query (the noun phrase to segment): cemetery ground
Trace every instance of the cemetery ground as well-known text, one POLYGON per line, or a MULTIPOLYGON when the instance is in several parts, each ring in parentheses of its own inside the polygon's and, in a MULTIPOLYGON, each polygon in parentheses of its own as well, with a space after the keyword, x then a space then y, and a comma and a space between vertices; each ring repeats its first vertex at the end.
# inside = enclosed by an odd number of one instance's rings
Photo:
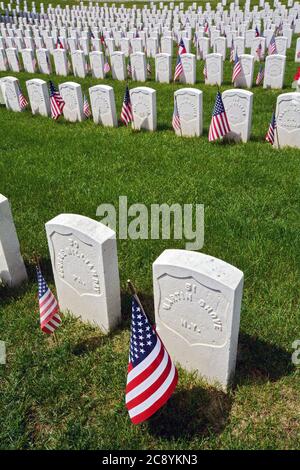
MULTIPOLYGON (((300 437, 299 370, 292 363, 292 343, 300 338, 299 281, 300 252, 299 237, 300 178, 299 151, 295 149, 274 150, 264 139, 279 91, 253 88, 254 102, 251 142, 244 144, 208 143, 207 134, 217 88, 203 85, 202 62, 197 62, 197 87, 204 92, 204 136, 192 139, 176 137, 171 127, 174 91, 185 85, 161 85, 154 81, 154 64, 152 60, 152 80, 146 84, 157 90, 158 132, 135 132, 123 126, 113 129, 96 126, 92 120, 74 124, 31 115, 30 109, 20 114, 0 108, 0 189, 10 200, 23 255, 29 272, 29 284, 15 291, 0 289, 0 339, 6 342, 8 364, 0 366, 0 449, 222 449, 299 448, 300 437), (58 344, 40 332, 33 253, 42 255, 41 266, 50 286, 54 288, 44 224, 59 213, 72 212, 95 218, 97 206, 106 201, 118 207, 119 195, 128 196, 128 205, 140 201, 149 207, 153 203, 202 203, 205 207, 205 239, 202 251, 222 259, 244 271, 245 277, 237 367, 234 388, 227 394, 207 385, 193 375, 179 369, 179 385, 168 403, 147 422, 138 426, 131 425, 124 403, 129 341, 130 300, 125 281, 129 277, 135 282, 145 308, 153 321, 152 263, 165 248, 184 248, 185 240, 118 240, 118 253, 122 290, 122 322, 119 328, 107 337, 101 335, 100 331, 67 315, 57 333, 58 344)), ((293 46, 288 52, 284 92, 289 91, 296 68, 293 46)), ((87 96, 89 87, 100 82, 90 77, 85 79, 51 76, 56 84, 71 80, 81 84, 87 96)), ((126 83, 109 79, 101 81, 114 87, 119 116, 126 83)), ((231 66, 226 62, 222 90, 230 88, 231 66)), ((18 77, 26 94, 25 81, 34 76, 27 74, 0 73, 18 77)), ((139 86, 139 82, 132 82, 129 87, 139 86)), ((46 78, 36 73, 34 77, 46 78)))

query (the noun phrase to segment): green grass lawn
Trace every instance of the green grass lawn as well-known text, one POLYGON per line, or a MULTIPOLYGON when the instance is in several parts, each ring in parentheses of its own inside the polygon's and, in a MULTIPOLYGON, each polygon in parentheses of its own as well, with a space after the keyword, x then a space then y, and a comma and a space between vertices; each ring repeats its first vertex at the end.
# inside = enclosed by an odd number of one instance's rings
MULTIPOLYGON (((227 145, 207 142, 207 133, 217 88, 203 85, 202 63, 198 63, 196 87, 204 91, 204 135, 200 138, 177 138, 171 128, 174 91, 183 85, 159 85, 153 79, 147 84, 157 90, 158 132, 134 132, 129 128, 109 129, 94 125, 92 121, 75 124, 32 116, 30 110, 16 114, 0 108, 0 192, 10 199, 23 255, 29 272, 29 284, 17 291, 0 290, 0 338, 7 344, 7 365, 0 367, 0 448, 46 449, 148 449, 299 448, 300 431, 299 372, 291 363, 292 342, 300 337, 299 266, 300 151, 295 149, 274 150, 264 139, 279 91, 255 89, 252 136, 248 144, 227 145), (37 304, 37 288, 32 258, 34 253, 41 255, 43 268, 50 285, 54 289, 44 223, 61 212, 72 212, 95 218, 97 206, 104 202, 118 204, 119 195, 128 196, 128 203, 200 203, 205 204, 205 240, 203 252, 220 258, 236 266, 246 274, 241 317, 241 328, 235 386, 228 395, 206 385, 194 376, 181 370, 178 388, 168 404, 146 423, 136 427, 130 423, 124 403, 129 340, 129 296, 126 290, 126 279, 130 277, 135 282, 145 306, 153 320, 152 277, 151 264, 165 248, 184 248, 185 240, 118 240, 119 265, 122 287, 122 325, 108 337, 101 336, 99 330, 66 316, 58 335, 58 345, 40 332, 37 304)), ((121 108, 125 84, 108 79, 101 82, 114 86, 118 116, 121 108)), ((296 66, 293 61, 294 46, 289 52, 284 91, 289 91, 296 66)), ((75 79, 87 94, 89 87, 99 82, 89 77, 83 80, 75 79)), ((231 66, 226 62, 224 89, 230 88, 231 66)), ((21 72, 18 76, 25 93, 25 81, 33 77, 21 72)), ((67 80, 52 76, 56 84, 67 80)))

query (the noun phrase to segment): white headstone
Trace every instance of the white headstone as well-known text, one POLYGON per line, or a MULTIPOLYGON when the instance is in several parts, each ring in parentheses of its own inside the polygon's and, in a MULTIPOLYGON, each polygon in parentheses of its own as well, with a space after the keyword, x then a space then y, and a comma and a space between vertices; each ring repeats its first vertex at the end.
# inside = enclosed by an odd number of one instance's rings
POLYGON ((4 49, 0 49, 0 71, 7 71, 8 67, 8 63, 5 51, 4 49))
POLYGON ((6 53, 10 70, 14 72, 19 72, 21 71, 21 67, 19 59, 18 52, 16 48, 7 48, 6 51, 6 53))
POLYGON ((176 134, 181 136, 190 137, 199 137, 202 133, 202 125, 203 119, 202 114, 202 110, 203 92, 197 89, 193 88, 181 88, 174 93, 174 102, 177 103, 177 107, 180 120, 180 125, 181 129, 176 130, 176 134))
POLYGON ((112 87, 107 85, 97 85, 89 88, 89 92, 91 104, 93 119, 96 124, 101 124, 104 126, 113 127, 117 127, 117 122, 116 107, 115 102, 114 91, 112 87))
POLYGON ((68 65, 67 54, 65 49, 54 49, 53 53, 56 75, 65 76, 69 75, 68 74, 68 65))
POLYGON ((172 56, 169 54, 163 53, 161 53, 156 55, 155 60, 155 80, 161 83, 170 83, 170 82, 172 78, 172 56))
POLYGON ((196 82, 196 56, 190 53, 186 53, 181 55, 181 59, 183 70, 183 72, 180 77, 180 81, 181 83, 190 84, 195 84, 196 82))
POLYGON ((37 60, 40 73, 49 75, 52 71, 51 63, 50 58, 50 54, 48 49, 42 48, 44 49, 37 49, 36 52, 37 60))
POLYGON ((68 311, 74 315, 80 317, 85 321, 99 326, 103 332, 107 333, 116 327, 121 318, 120 303, 120 290, 116 240, 116 236, 114 231, 102 224, 86 217, 74 214, 61 214, 46 223, 46 230, 53 271, 59 304, 62 311, 68 311))
POLYGON ((285 93, 278 96, 276 108, 276 116, 277 128, 275 134, 275 138, 274 147, 283 147, 287 146, 291 147, 300 148, 300 92, 293 92, 291 93, 285 93))
POLYGON ((280 89, 283 87, 285 68, 286 56, 276 55, 270 55, 266 57, 265 66, 265 70, 263 87, 266 88, 280 89))
POLYGON ((81 50, 75 50, 75 51, 71 53, 72 66, 74 75, 75 77, 86 78, 87 66, 85 55, 83 51, 81 50))
POLYGON ((13 219, 9 202, 7 198, 0 194, 0 282, 11 287, 15 287, 27 280, 27 275, 23 259, 20 252, 20 248, 18 239, 13 219))
POLYGON ((31 49, 23 49, 22 52, 22 58, 25 72, 30 73, 35 73, 36 69, 36 60, 34 55, 34 51, 31 49))
POLYGON ((156 90, 148 87, 137 87, 130 90, 130 97, 132 106, 133 116, 133 126, 135 130, 145 129, 151 131, 155 131, 157 123, 156 106, 156 90))
POLYGON ((260 36, 253 39, 251 46, 251 55, 254 56, 256 62, 264 59, 265 54, 266 40, 265 38, 260 36), (261 44, 261 49, 259 49, 259 47, 261 44), (260 52, 260 58, 259 55, 259 50, 260 52))
POLYGON ((66 82, 59 85, 59 90, 62 97, 65 103, 63 110, 63 113, 66 120, 73 122, 80 121, 84 121, 83 106, 83 98, 82 94, 81 85, 73 82, 66 82))
POLYGON ((124 79, 125 81, 127 76, 125 62, 125 56, 124 52, 116 51, 111 53, 111 63, 112 75, 113 79, 124 81, 124 79))
POLYGON ((22 110, 19 100, 19 92, 20 88, 19 81, 17 78, 13 77, 3 77, 1 81, 1 84, 4 97, 6 106, 6 108, 15 112, 21 112, 22 110))
POLYGON ((130 55, 130 61, 132 72, 132 78, 133 80, 145 82, 147 78, 146 62, 146 58, 144 53, 140 52, 137 52, 130 55))
POLYGON ((30 103, 31 111, 32 109, 32 114, 39 114, 43 116, 47 117, 51 115, 50 104, 49 92, 47 83, 43 80, 39 79, 34 79, 26 81, 26 85, 30 103))
POLYGON ((232 90, 227 90, 222 93, 222 98, 224 105, 231 132, 237 135, 242 142, 246 142, 250 139, 252 118, 253 97, 253 93, 249 91, 245 90, 237 89, 230 89, 232 90))
POLYGON ((210 383, 219 384, 226 390, 232 381, 235 369, 237 351, 243 283, 243 273, 236 268, 216 258, 201 253, 182 250, 165 250, 153 264, 153 275, 156 329, 171 357, 183 367, 191 371, 196 371, 210 383))
POLYGON ((239 57, 241 68, 241 72, 238 76, 235 81, 235 86, 238 88, 251 88, 252 86, 253 81, 254 65, 254 57, 251 55, 247 54, 243 54, 239 56, 239 57))
POLYGON ((98 51, 94 51, 89 54, 91 68, 92 72, 92 76, 95 78, 101 79, 105 78, 104 69, 104 60, 103 53, 98 51))
POLYGON ((221 54, 215 53, 211 53, 213 54, 208 54, 206 57, 206 64, 207 78, 205 78, 205 83, 211 85, 221 85, 223 80, 223 59, 221 54))

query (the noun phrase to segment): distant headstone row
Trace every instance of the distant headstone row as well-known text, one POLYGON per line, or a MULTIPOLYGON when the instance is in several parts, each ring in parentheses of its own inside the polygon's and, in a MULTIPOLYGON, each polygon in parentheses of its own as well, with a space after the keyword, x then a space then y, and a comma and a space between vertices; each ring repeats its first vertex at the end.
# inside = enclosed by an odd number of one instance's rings
MULTIPOLYGON (((300 92, 282 94, 277 98, 276 117, 277 125, 274 142, 275 147, 284 146, 300 147, 300 92)), ((232 135, 239 141, 248 142, 251 136, 253 97, 253 93, 247 90, 233 88, 222 93, 222 98, 232 135)), ((187 137, 198 137, 202 135, 203 129, 203 91, 193 88, 181 88, 174 93, 174 102, 180 121, 180 127, 175 129, 177 135, 187 137)), ((144 129, 155 132, 157 125, 156 90, 148 87, 137 87, 130 90, 130 95, 133 118, 133 128, 137 130, 144 129)), ((95 85, 89 89, 89 94, 93 119, 96 124, 111 127, 118 127, 118 121, 113 87, 107 85, 95 85)), ((66 82, 59 85, 59 90, 64 102, 63 114, 66 120, 73 122, 86 120, 84 104, 85 99, 82 93, 81 85, 73 82, 66 82)), ((32 113, 47 117, 51 116, 51 108, 48 83, 40 79, 33 79, 26 82, 27 90, 32 113)), ((8 110, 20 112, 24 110, 20 97, 20 87, 18 79, 14 77, 5 77, 0 80, 0 104, 5 104, 8 110)))
MULTIPOLYGON (((233 378, 235 368, 243 287, 243 272, 219 259, 200 253, 182 250, 164 250, 153 264, 153 277, 156 330, 169 352, 172 358, 188 370, 195 370, 209 382, 213 384, 218 383, 226 390, 233 378)), ((74 214, 61 214, 46 223, 46 230, 58 300, 61 312, 67 312, 97 326, 106 334, 116 328, 121 319, 120 287, 116 238, 115 232, 104 225, 86 217, 74 214)), ((0 255, 1 265, 0 278, 10 285, 16 285, 26 278, 26 273, 20 253, 12 217, 7 199, 0 195, 0 255)))

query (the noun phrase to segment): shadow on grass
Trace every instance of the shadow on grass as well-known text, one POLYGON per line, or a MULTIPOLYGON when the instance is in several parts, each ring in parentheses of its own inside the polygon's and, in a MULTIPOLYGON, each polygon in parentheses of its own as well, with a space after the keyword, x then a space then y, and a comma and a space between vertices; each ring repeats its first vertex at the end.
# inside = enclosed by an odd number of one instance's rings
POLYGON ((288 375, 294 371, 294 367, 291 360, 291 353, 280 347, 269 343, 256 337, 251 336, 245 333, 241 332, 239 338, 236 373, 235 378, 235 384, 240 385, 255 383, 263 383, 269 381, 274 382, 278 380, 282 377, 288 375))
POLYGON ((166 438, 191 438, 195 436, 200 436, 204 437, 213 434, 217 435, 221 433, 227 424, 232 406, 232 397, 219 390, 211 388, 203 388, 198 385, 189 390, 181 390, 174 393, 167 405, 155 414, 148 422, 148 426, 149 432, 155 436, 166 438))

